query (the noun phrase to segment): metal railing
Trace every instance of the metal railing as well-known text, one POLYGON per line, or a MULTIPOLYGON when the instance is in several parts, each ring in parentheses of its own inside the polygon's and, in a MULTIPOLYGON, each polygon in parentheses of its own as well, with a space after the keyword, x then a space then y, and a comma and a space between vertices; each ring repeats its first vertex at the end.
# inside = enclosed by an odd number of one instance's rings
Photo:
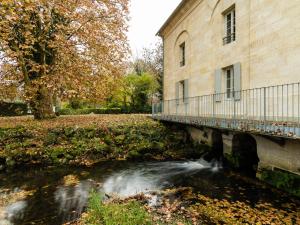
POLYGON ((286 136, 292 138, 300 138, 300 83, 289 84, 237 91, 193 97, 182 99, 167 100, 159 103, 153 104, 153 117, 158 119, 177 122, 236 130, 256 132, 278 136, 286 136))
POLYGON ((236 37, 236 33, 234 32, 229 35, 223 38, 223 45, 229 44, 230 43, 234 41, 235 41, 236 37))

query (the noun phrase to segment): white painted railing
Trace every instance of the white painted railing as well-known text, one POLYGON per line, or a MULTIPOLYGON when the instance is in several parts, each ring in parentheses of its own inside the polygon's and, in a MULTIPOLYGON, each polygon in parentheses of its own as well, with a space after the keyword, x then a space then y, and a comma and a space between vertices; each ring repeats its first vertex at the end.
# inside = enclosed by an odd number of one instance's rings
POLYGON ((231 92, 179 99, 167 100, 153 104, 153 117, 157 119, 207 126, 218 127, 227 129, 244 130, 279 136, 287 136, 293 138, 300 138, 300 83, 289 84, 251 89, 235 92, 231 92))

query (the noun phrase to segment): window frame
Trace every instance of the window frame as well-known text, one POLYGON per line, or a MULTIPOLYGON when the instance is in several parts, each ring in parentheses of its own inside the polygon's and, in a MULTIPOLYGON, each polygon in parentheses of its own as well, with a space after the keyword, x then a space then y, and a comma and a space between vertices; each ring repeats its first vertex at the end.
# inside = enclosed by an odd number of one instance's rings
POLYGON ((179 96, 179 99, 183 99, 182 100, 182 102, 185 102, 185 97, 186 99, 185 92, 185 84, 184 80, 180 81, 179 82, 180 85, 179 88, 180 86, 179 90, 181 93, 181 97, 183 98, 180 98, 180 94, 179 96))
POLYGON ((229 67, 223 69, 223 71, 225 79, 225 87, 226 99, 229 100, 234 99, 235 95, 234 92, 234 68, 233 66, 229 66, 229 67))
POLYGON ((186 44, 187 43, 183 42, 179 45, 180 53, 180 67, 184 67, 186 64, 186 44))
POLYGON ((223 13, 224 23, 224 30, 223 45, 226 45, 236 41, 236 9, 235 5, 233 5, 223 13), (230 18, 230 25, 228 22, 230 18))

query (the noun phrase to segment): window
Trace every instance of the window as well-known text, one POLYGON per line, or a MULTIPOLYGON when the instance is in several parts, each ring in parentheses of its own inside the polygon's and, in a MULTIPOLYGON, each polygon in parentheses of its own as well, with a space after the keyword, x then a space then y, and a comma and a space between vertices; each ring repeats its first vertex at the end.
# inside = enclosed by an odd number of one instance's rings
POLYGON ((226 84, 226 95, 228 99, 230 99, 234 97, 234 72, 233 67, 229 67, 224 70, 225 74, 226 84))
POLYGON ((179 98, 183 100, 184 102, 185 96, 185 82, 184 81, 180 81, 179 84, 179 89, 180 93, 179 94, 179 98))
POLYGON ((223 44, 225 45, 230 43, 236 40, 236 21, 235 8, 232 9, 224 14, 225 30, 225 37, 223 39, 223 44))
POLYGON ((186 80, 182 80, 178 82, 176 82, 176 100, 177 104, 179 104, 180 100, 185 103, 188 103, 188 95, 189 97, 188 90, 188 83, 189 83, 188 79, 184 79, 186 80))
POLYGON ((185 42, 183 42, 180 46, 180 58, 181 56, 180 65, 181 67, 185 66, 185 42))

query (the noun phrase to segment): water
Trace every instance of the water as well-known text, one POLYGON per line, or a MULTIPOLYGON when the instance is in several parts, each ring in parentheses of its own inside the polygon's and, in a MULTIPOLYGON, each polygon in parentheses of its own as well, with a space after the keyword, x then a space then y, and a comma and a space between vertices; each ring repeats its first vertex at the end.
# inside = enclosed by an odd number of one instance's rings
MULTIPOLYGON (((209 163, 202 160, 197 161, 169 162, 130 163, 126 162, 107 162, 92 168, 65 168, 57 169, 53 168, 41 169, 25 169, 10 173, 0 174, 0 225, 17 224, 62 224, 69 221, 76 220, 86 208, 87 203, 90 191, 93 189, 108 195, 117 195, 124 197, 143 192, 145 193, 175 187, 193 187, 194 190, 211 197, 218 198, 229 198, 233 200, 246 201, 254 205, 258 202, 261 201, 279 205, 290 200, 289 196, 279 193, 272 193, 269 188, 265 188, 228 174, 219 163, 209 163)), ((156 203, 155 195, 151 202, 156 203)))

